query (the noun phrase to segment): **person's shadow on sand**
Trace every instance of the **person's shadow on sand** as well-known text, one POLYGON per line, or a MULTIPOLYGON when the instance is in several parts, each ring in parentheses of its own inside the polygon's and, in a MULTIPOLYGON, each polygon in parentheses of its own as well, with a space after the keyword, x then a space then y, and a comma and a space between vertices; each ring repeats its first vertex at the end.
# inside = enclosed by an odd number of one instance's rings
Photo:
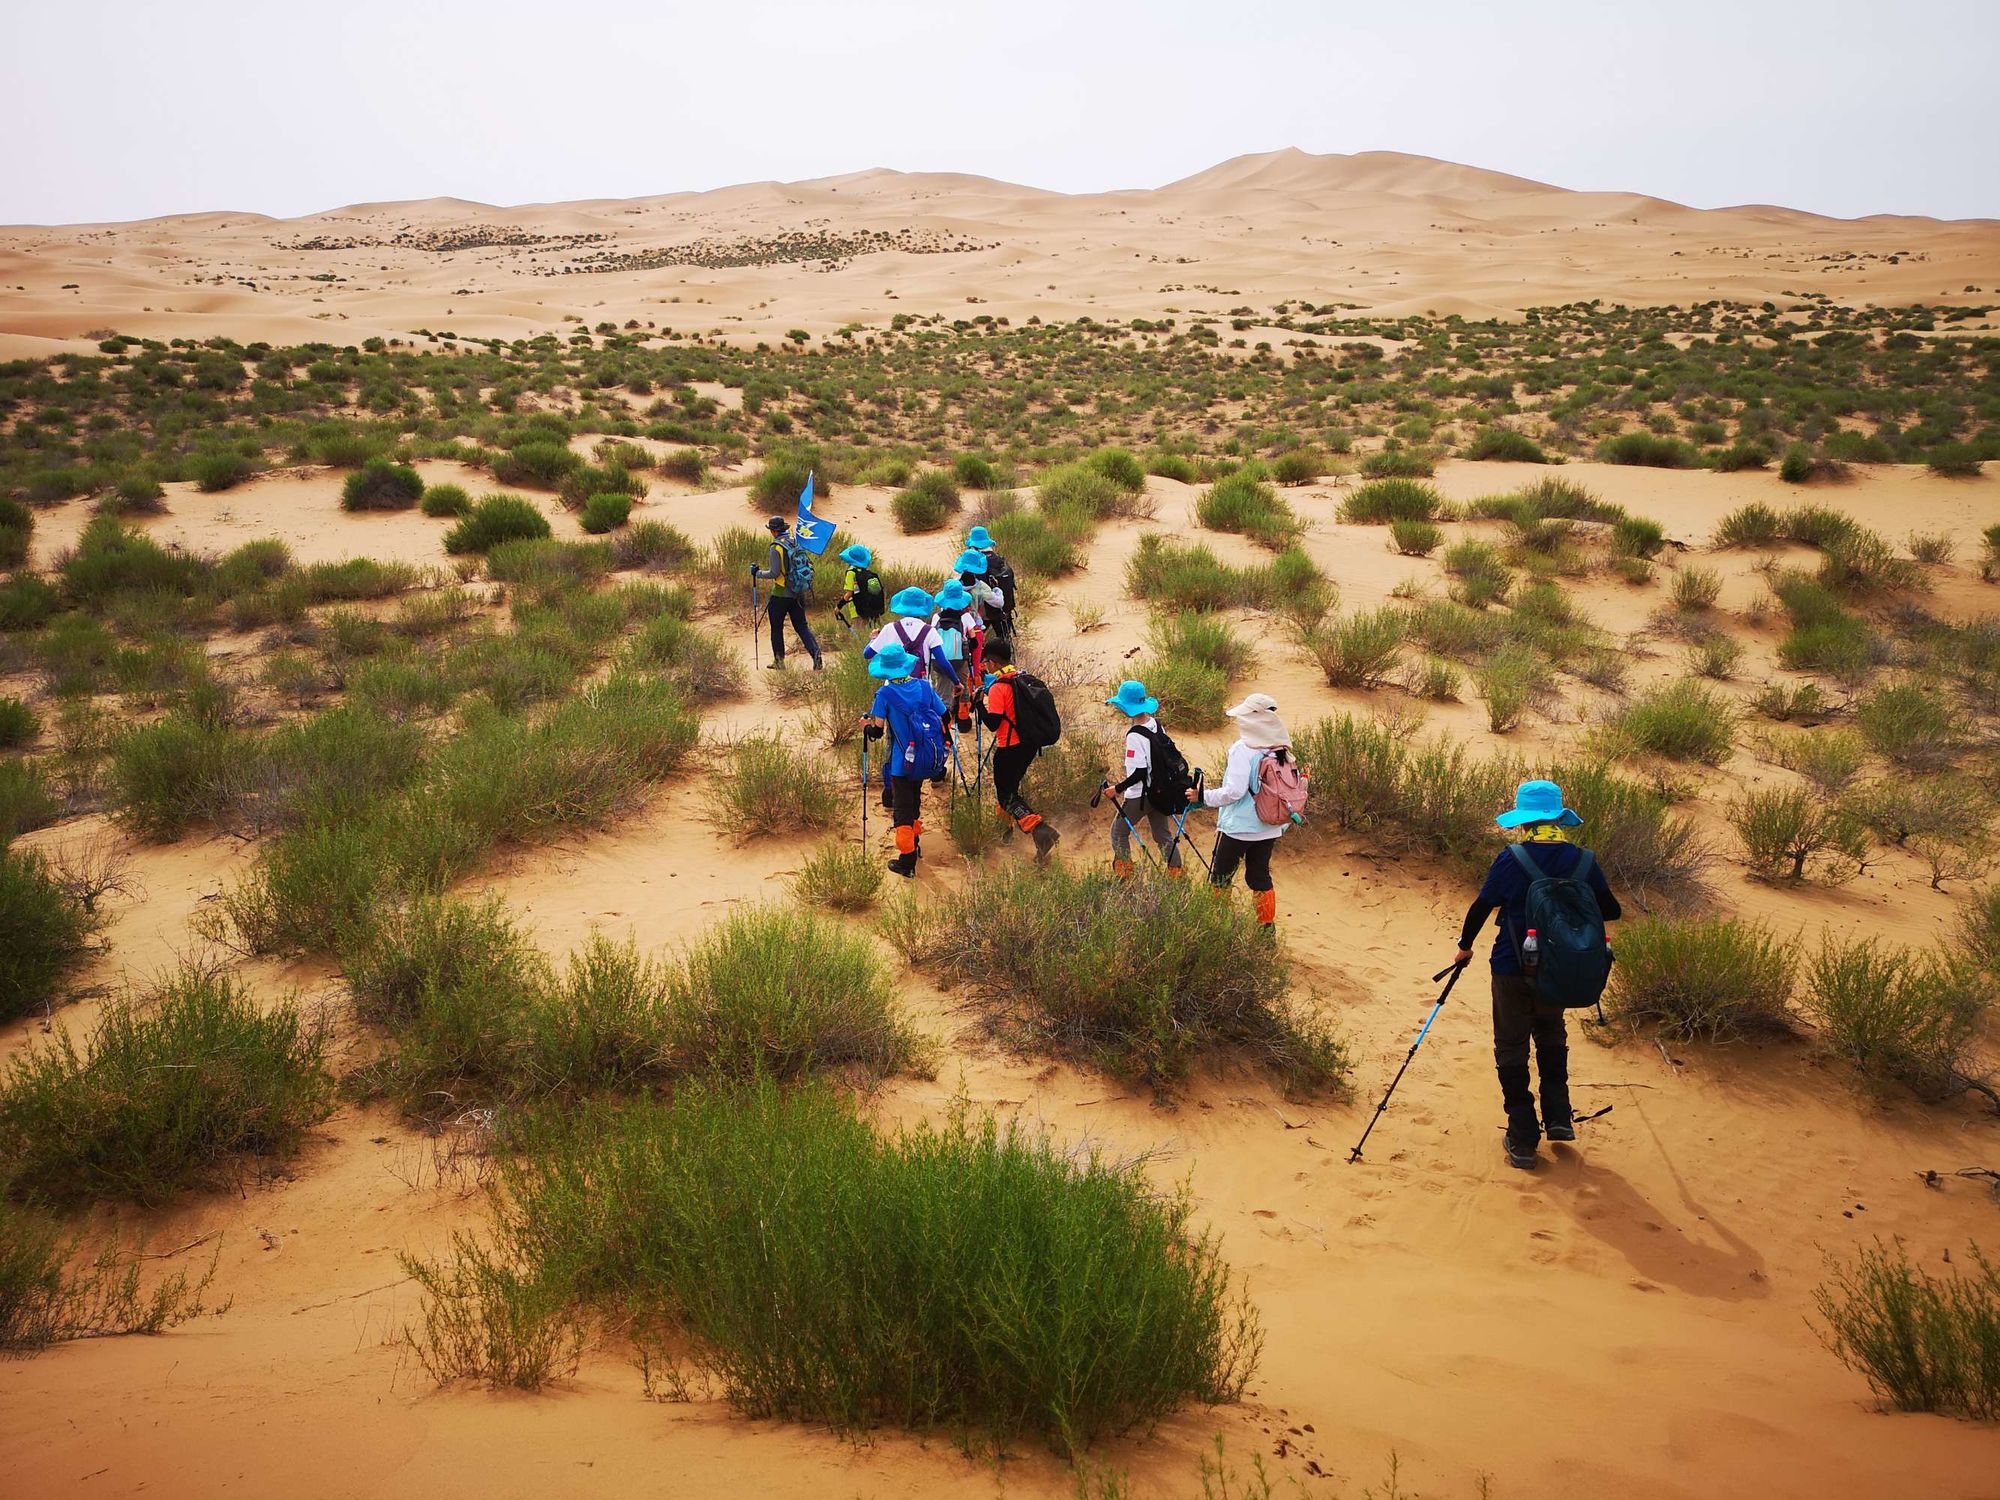
POLYGON ((1731 1301, 1763 1298, 1770 1293, 1761 1256, 1689 1196, 1677 1173, 1675 1179, 1684 1212, 1679 1223, 1655 1207, 1623 1175, 1570 1149, 1557 1146, 1553 1160, 1535 1173, 1530 1182, 1540 1187, 1543 1200, 1566 1211, 1581 1229, 1623 1256, 1643 1280, 1701 1297, 1731 1301))

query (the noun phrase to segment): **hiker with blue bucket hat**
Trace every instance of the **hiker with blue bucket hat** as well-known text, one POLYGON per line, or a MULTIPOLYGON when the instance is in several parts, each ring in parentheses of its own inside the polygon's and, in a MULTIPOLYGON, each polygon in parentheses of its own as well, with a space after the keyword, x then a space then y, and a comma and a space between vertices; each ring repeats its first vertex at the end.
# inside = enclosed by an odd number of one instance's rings
POLYGON ((960 674, 945 653, 942 640, 932 618, 936 608, 934 597, 925 590, 912 586, 899 590, 889 601, 888 610, 893 617, 877 631, 863 651, 863 659, 870 661, 893 645, 901 648, 917 661, 919 671, 927 675, 934 670, 943 672, 956 687, 961 681, 960 674))
POLYGON ((922 673, 920 660, 893 641, 869 660, 869 677, 881 682, 863 722, 867 740, 885 739, 882 805, 891 812, 898 855, 887 864, 891 872, 908 879, 914 876, 920 854, 922 791, 924 781, 944 782, 948 760, 948 707, 922 673))
POLYGON ((840 560, 847 565, 841 597, 834 612, 851 634, 857 621, 872 629, 883 616, 886 605, 881 577, 872 568, 872 551, 864 545, 852 544, 839 553, 840 560))
POLYGON ((933 596, 936 610, 934 621, 947 660, 957 669, 965 660, 965 643, 969 628, 976 630, 978 623, 971 594, 956 578, 951 578, 933 596))
POLYGON ((971 614, 978 622, 970 650, 976 674, 983 671, 983 643, 989 638, 1013 641, 1011 626, 1005 619, 1004 600, 999 590, 991 585, 987 577, 989 564, 985 553, 969 547, 961 553, 953 565, 956 580, 971 596, 973 603, 971 614))
POLYGON ((985 557, 987 566, 983 581, 1000 596, 997 608, 991 611, 991 623, 994 633, 1012 642, 1014 638, 1014 619, 1017 595, 1017 584, 1014 572, 1007 560, 997 549, 986 525, 975 525, 965 539, 965 550, 979 552, 985 557))
POLYGON ((1184 805, 1186 791, 1192 785, 1186 762, 1158 722, 1158 702, 1141 681, 1127 679, 1105 703, 1127 719, 1124 747, 1124 778, 1108 788, 1116 814, 1110 827, 1114 875, 1127 880, 1134 874, 1132 839, 1139 817, 1144 816, 1156 849, 1163 851, 1168 875, 1179 878, 1185 874, 1174 822, 1165 809, 1184 805))
POLYGON ((1494 1056, 1506 1114, 1505 1155, 1511 1166, 1533 1169, 1542 1133, 1552 1142, 1574 1142, 1577 1133, 1568 1084, 1566 1010, 1594 1004, 1603 989, 1612 960, 1602 924, 1620 918, 1621 908, 1592 852, 1568 838, 1583 823, 1554 781, 1532 780, 1519 784, 1513 807, 1495 817, 1496 825, 1521 837, 1498 854, 1464 919, 1453 963, 1470 963, 1473 942, 1490 914, 1499 913, 1499 930, 1491 955, 1494 1056), (1540 1114, 1529 1068, 1531 1045, 1540 1078, 1540 1114))

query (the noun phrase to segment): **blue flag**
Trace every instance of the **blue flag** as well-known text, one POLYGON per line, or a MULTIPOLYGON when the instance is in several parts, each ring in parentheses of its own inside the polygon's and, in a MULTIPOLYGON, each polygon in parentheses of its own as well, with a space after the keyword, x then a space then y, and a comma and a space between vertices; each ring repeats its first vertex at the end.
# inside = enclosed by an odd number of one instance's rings
POLYGON ((833 536, 836 527, 813 514, 811 507, 814 487, 814 475, 809 471, 807 483, 799 498, 794 533, 795 538, 799 545, 815 556, 824 554, 833 536))

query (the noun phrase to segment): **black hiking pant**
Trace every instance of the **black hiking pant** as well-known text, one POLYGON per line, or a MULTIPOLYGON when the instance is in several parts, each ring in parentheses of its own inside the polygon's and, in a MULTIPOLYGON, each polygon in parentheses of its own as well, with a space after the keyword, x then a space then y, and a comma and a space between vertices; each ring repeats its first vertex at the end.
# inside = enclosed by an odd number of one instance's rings
POLYGON ((1529 1064, 1531 1045, 1539 1074, 1541 1121, 1554 1125, 1568 1124, 1572 1118, 1567 1066, 1566 1010, 1538 1001, 1532 983, 1524 976, 1495 974, 1492 983, 1495 1062, 1511 1133, 1532 1141, 1540 1139, 1535 1093, 1531 1087, 1529 1064))
POLYGON ((1259 893, 1272 891, 1271 860, 1277 839, 1239 839, 1226 833, 1218 833, 1211 860, 1211 883, 1219 887, 1231 884, 1240 863, 1244 871, 1246 887, 1259 893))
POLYGON ((1028 769, 1039 752, 1037 748, 1017 744, 997 747, 992 751, 991 764, 995 797, 1002 811, 1024 829, 1033 827, 1040 819, 1020 796, 1020 789, 1028 769))
POLYGON ((766 603, 773 660, 781 663, 785 654, 783 627, 788 619, 800 643, 815 663, 821 661, 821 650, 808 621, 803 599, 796 595, 773 596, 766 603))

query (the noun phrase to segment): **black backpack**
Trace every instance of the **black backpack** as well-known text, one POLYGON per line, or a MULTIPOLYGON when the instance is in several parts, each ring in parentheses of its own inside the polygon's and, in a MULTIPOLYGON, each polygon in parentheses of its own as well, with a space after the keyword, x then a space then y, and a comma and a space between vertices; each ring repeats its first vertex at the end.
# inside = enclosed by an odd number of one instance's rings
POLYGON ((1157 727, 1149 729, 1134 725, 1134 731, 1146 736, 1150 751, 1150 765, 1145 782, 1145 800, 1155 811, 1177 818, 1187 807, 1187 793, 1195 786, 1191 768, 1171 737, 1157 727))
POLYGON ((1023 746, 1038 749, 1046 748, 1060 741, 1062 730, 1060 715, 1054 698, 1046 684, 1034 675, 1017 671, 1004 680, 1012 682, 1014 710, 1012 722, 1023 746))
POLYGON ((852 601, 857 618, 873 621, 881 618, 886 610, 879 575, 869 569, 857 566, 853 570, 855 582, 852 601))
MULTIPOLYGON (((1536 932, 1538 949, 1531 979, 1539 1001, 1563 1008, 1582 1008, 1597 1004, 1608 982, 1612 958, 1598 901, 1587 881, 1595 861, 1590 850, 1581 850, 1576 866, 1568 876, 1548 877, 1521 843, 1508 846, 1528 878, 1527 926, 1536 932)), ((1517 953, 1525 933, 1516 936, 1517 953)))
POLYGON ((996 552, 988 552, 985 581, 1002 594, 1002 608, 1011 616, 1016 604, 1016 576, 1005 558, 996 552))

